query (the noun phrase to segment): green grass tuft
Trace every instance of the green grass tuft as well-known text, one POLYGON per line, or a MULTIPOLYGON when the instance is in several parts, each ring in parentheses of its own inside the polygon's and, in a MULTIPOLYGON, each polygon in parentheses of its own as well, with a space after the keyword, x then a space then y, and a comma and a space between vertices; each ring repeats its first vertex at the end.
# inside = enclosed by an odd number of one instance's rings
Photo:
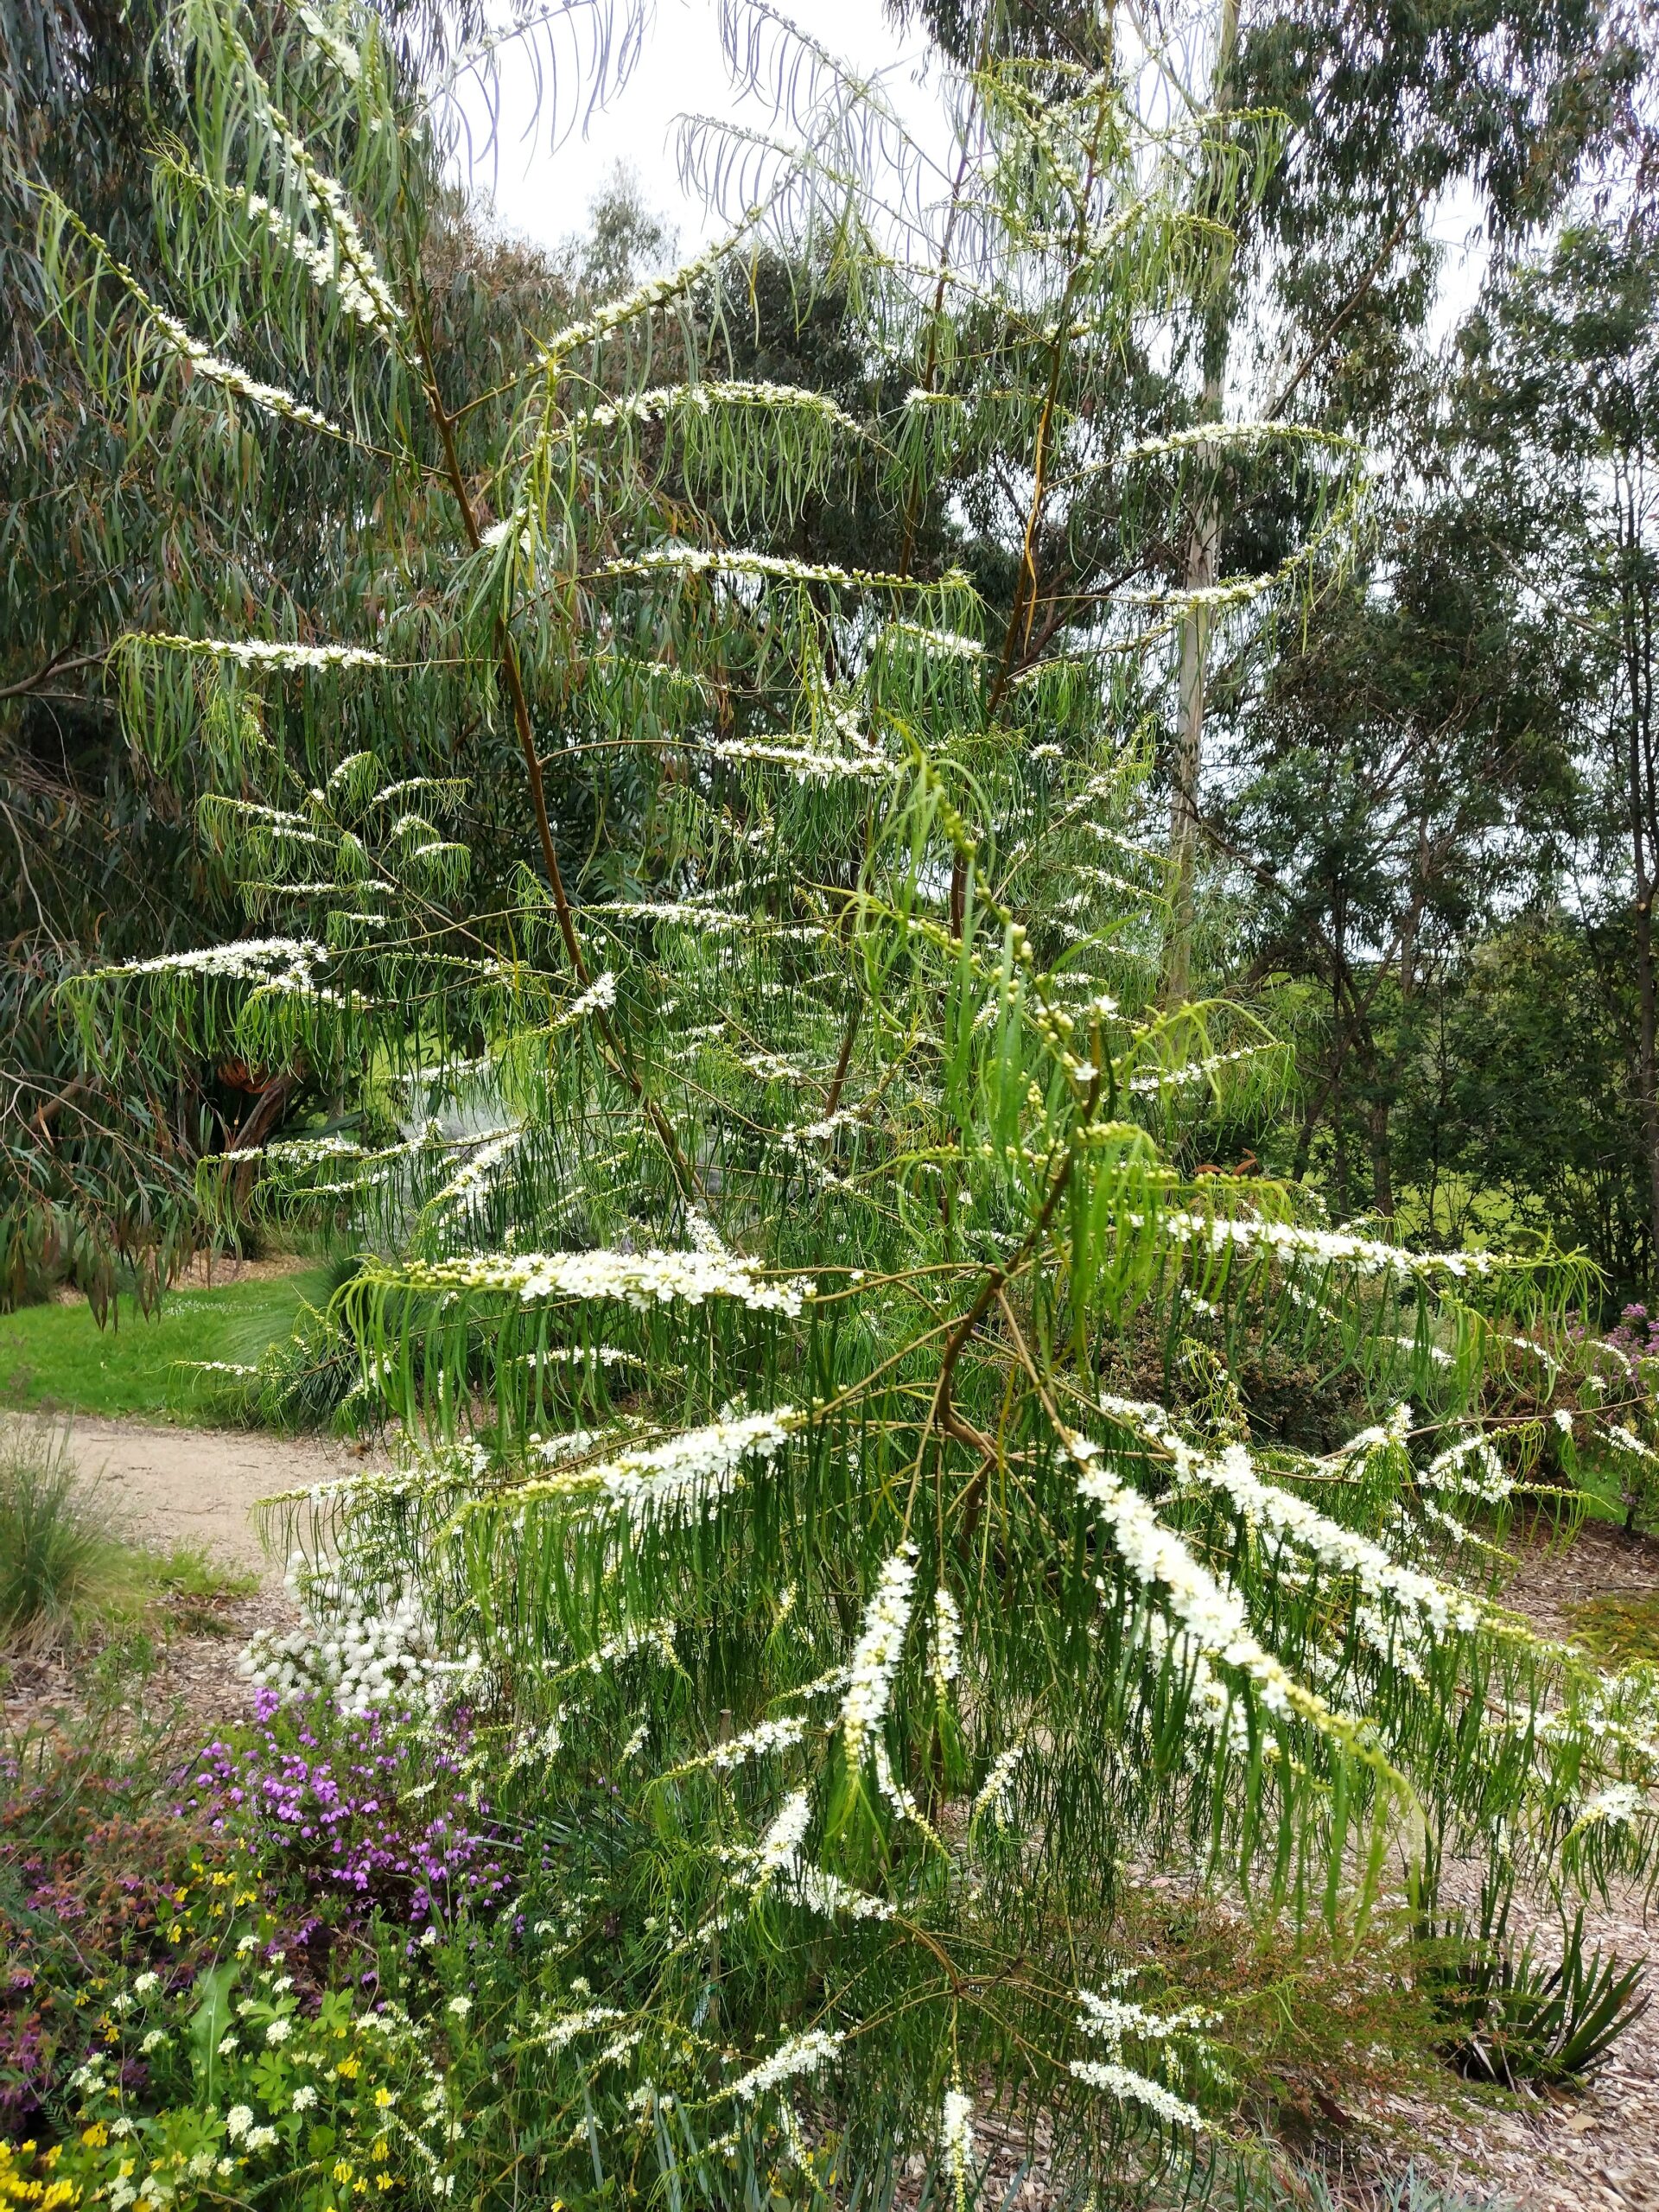
POLYGON ((0 1427, 0 1648, 18 1654, 70 1649, 120 1630, 151 1626, 196 1633, 216 1633, 224 1625, 220 1603, 255 1586, 256 1577, 221 1567, 201 1547, 185 1545, 162 1554, 131 1543, 116 1529, 95 1484, 85 1481, 75 1466, 67 1427, 23 1420, 0 1427))

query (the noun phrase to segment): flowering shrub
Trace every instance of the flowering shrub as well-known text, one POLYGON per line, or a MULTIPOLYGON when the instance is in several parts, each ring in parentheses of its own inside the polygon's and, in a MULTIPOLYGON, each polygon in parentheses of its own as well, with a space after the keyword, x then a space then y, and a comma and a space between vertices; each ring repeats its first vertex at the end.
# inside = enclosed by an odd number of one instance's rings
POLYGON ((261 1690, 250 1730, 211 1742, 185 1771, 180 1809, 204 1821, 213 1834, 239 1834, 257 1851, 280 1858, 299 1871, 313 1896, 343 1906, 347 1921, 360 1921, 374 1907, 415 1928, 462 1910, 485 1910, 501 1901, 509 1887, 487 1802, 467 1782, 467 1732, 461 1726, 441 1741, 403 1719, 354 1711, 334 1712, 323 1699, 283 1710, 275 1692, 261 1690))
POLYGON ((1624 1307, 1618 1325, 1598 1336, 1578 1325, 1568 1332, 1585 1368, 1579 1398, 1586 1417, 1583 1432, 1591 1465, 1610 1473, 1630 1532, 1659 1526, 1659 1319, 1637 1302, 1624 1307))
MULTIPOLYGON (((351 539, 385 665, 293 658, 276 638, 134 637, 122 645, 129 736, 150 760, 199 762, 206 819, 253 913, 283 913, 288 934, 79 974, 65 989, 97 1082, 160 1096, 191 1060, 308 1068, 370 1122, 397 1096, 403 1143, 224 1157, 225 1203, 253 1172, 275 1206, 358 1229, 372 1255, 329 1307, 357 1357, 356 1411, 478 1455, 293 1502, 385 1598, 254 1661, 282 1694, 326 1694, 348 1718, 214 1751, 192 1777, 193 1809, 296 1853, 315 1891, 429 1918, 441 1885, 487 1904, 502 1881, 488 1829, 457 1840, 459 1768, 410 1762, 372 1712, 442 1705, 476 1643, 524 1788, 579 1884, 521 1931, 580 1972, 502 2012, 543 2072, 534 2187, 632 2196, 654 2158, 666 2201, 746 2192, 741 2164, 779 2145, 806 2185, 804 2101, 833 2100, 878 2202, 914 2152, 963 2205, 982 2176, 982 2093, 1052 2122, 1053 2166, 1078 2200, 1116 2188, 1123 2145, 1225 2138, 1228 2100, 1173 2009, 1123 1996, 1123 1870, 1144 1858, 1303 1927, 1363 1916, 1392 1853, 1433 1834, 1518 1877, 1650 1875, 1659 1853, 1659 1763, 1651 1702, 1440 1573, 1577 1409, 1540 1395, 1583 1272, 1555 1255, 1419 1251, 1315 1218, 1296 1184, 1184 1173, 1182 1128, 1268 1126, 1287 1063, 1249 1008, 1194 1001, 1149 779, 1167 671, 1244 643, 1255 602, 1313 582, 1360 497, 1349 454, 1287 423, 1128 422, 1123 365, 1230 277, 1220 239, 1271 168, 1275 130, 1260 110, 1153 127, 1115 54, 1040 81, 988 46, 957 91, 961 134, 947 207, 854 81, 761 10, 745 48, 806 125, 802 145, 691 163, 743 186, 741 221, 701 259, 536 340, 518 374, 467 397, 429 360, 402 164, 430 122, 363 18, 333 19, 359 65, 232 0, 179 0, 201 174, 276 179, 317 250, 271 261, 264 213, 212 198, 160 243, 213 404, 284 409, 213 350, 245 327, 318 373, 380 483, 351 539), (703 380, 694 303, 742 299, 750 251, 816 251, 826 213, 847 264, 843 338, 866 364, 855 429, 817 393, 703 380), (410 794, 433 729, 475 721, 480 700, 506 702, 536 833, 521 868, 466 908, 467 785, 410 794), (1281 569, 1182 590, 1167 569, 1233 451, 1249 452, 1319 524, 1281 569), (1253 1429, 1232 1363, 1252 1341, 1353 1388, 1339 1433, 1275 1444, 1253 1429), (990 488, 1008 560, 947 567, 922 519, 971 505, 990 427, 1030 419, 1014 510, 990 488), (868 566, 785 555, 810 502, 856 505, 868 566), (1116 1350, 1137 1327, 1203 1388, 1122 1389, 1116 1350), (376 313, 341 353, 315 297, 344 267, 376 313), (576 760, 611 762, 584 859, 576 760), (435 1092, 464 1107, 465 1138, 429 1141, 435 1092), (1073 595, 1070 556, 1092 537, 1110 553, 1073 595)), ((54 282, 115 408, 169 327, 92 234, 53 208, 54 282)), ((257 2083, 163 2171, 311 2146, 257 2083)))
POLYGON ((251 1638, 239 1665, 250 1681, 285 1700, 324 1697, 342 1713, 361 1717, 391 1707, 435 1713, 478 1676, 477 1653, 450 1659, 441 1653, 419 1592, 407 1586, 365 1585, 330 1567, 309 1565, 301 1554, 290 1562, 286 1587, 302 1613, 301 1626, 283 1635, 261 1630, 251 1638))
POLYGON ((20 2212, 20 2208, 29 2208, 29 2212, 58 2212, 58 2208, 73 2204, 79 2193, 75 2183, 55 2171, 62 2147, 55 2144, 44 2149, 31 2139, 15 2145, 0 2138, 0 2212, 20 2212))
MULTIPOLYGON (((83 1748, 23 1775, 14 1758, 0 1770, 0 2131, 18 2137, 43 2126, 54 2085, 86 2050, 87 2008, 111 1980, 145 1963, 180 1916, 175 1896, 201 1861, 202 1834, 188 1824, 144 1810, 130 1778, 83 1748)), ((197 1929, 181 1923, 174 1950, 187 1969, 212 1955, 218 1924, 197 1929)), ((135 2082, 142 2076, 143 2061, 134 2059, 135 2082)))
POLYGON ((256 2194, 302 2212, 340 2212, 366 2199, 443 2197, 448 2138, 443 2085, 407 2014, 392 2005, 365 2011, 348 1989, 331 1992, 305 2012, 281 1947, 245 1931, 224 1963, 190 1981, 151 1968, 109 1994, 99 2016, 103 2043, 71 2076, 75 2121, 54 2172, 74 2194, 60 2202, 128 2208, 188 2207, 256 2194), (149 2069, 142 2092, 129 2086, 128 2066, 137 2054, 149 2069))

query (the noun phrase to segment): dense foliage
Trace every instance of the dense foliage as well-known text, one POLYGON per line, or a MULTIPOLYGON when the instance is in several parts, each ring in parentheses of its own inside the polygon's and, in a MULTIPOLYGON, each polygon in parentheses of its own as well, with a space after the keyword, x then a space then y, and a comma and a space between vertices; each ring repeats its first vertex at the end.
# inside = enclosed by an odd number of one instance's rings
MULTIPOLYGON (((230 1229, 278 1219, 350 1236, 355 1259, 305 1353, 352 1420, 401 1428, 400 1466, 278 1503, 307 1625, 252 1662, 276 1700, 263 1740, 208 1755, 191 1786, 312 1833, 316 1887, 398 1896, 416 1927, 500 1920, 503 1793, 527 1804, 562 1989, 513 2030, 537 2052, 536 2186, 549 2195, 759 2202, 764 2177, 884 2190, 913 2151, 961 2207, 978 2182, 982 2110, 1046 2133, 1068 2186, 1121 2192, 1156 2157, 1251 2166, 1220 2022, 1141 1983, 1126 1933, 1141 1878, 1172 1866, 1245 1901, 1266 1924, 1353 1944, 1389 1878, 1408 1868, 1425 1916, 1445 1857, 1477 1857, 1492 1885, 1592 1885, 1653 1864, 1652 1686, 1538 1640, 1482 1593, 1493 1516, 1595 1459, 1641 1473, 1656 1460, 1644 1355, 1583 1335, 1592 1271, 1555 1252, 1408 1247, 1328 1219, 1305 1183, 1257 1172, 1283 1140, 1291 1057, 1244 995, 1196 997, 1200 758, 1157 786, 1172 668, 1185 736, 1201 740, 1205 671, 1249 664, 1263 637, 1370 622, 1431 663, 1459 622, 1458 574, 1382 613, 1345 585, 1363 554, 1362 456, 1327 423, 1230 417, 1213 334, 1283 144, 1274 109, 1150 97, 1170 56, 1103 37, 1085 60, 980 45, 956 77, 957 154, 944 196, 880 98, 758 5, 726 18, 733 53, 787 95, 770 134, 691 133, 686 153, 729 226, 686 267, 461 341, 431 92, 372 18, 182 0, 155 56, 179 126, 156 170, 156 267, 140 271, 60 184, 36 175, 41 264, 64 335, 134 470, 272 554, 258 585, 131 624, 109 652, 128 742, 156 788, 186 795, 246 934, 76 966, 54 996, 101 1095, 168 1098, 201 1069, 242 1069, 272 1113, 200 1149, 199 1206, 230 1229), (427 1746, 464 1703, 483 1834, 377 1835, 300 1718, 319 1703, 361 1738, 356 1779, 395 1796, 410 1771, 374 1716, 397 1712, 427 1746)), ((279 2055, 213 2042, 235 2080, 143 2114, 155 2202, 218 2196, 222 2161, 311 2139, 295 2114, 321 2063, 259 1931, 225 1989, 279 2055)), ((396 2185, 448 2196, 429 2047, 404 2009, 378 2010, 388 2094, 432 2113, 396 2185)), ((1313 786, 1297 657, 1287 648, 1262 714, 1282 731, 1287 792, 1313 786)), ((82 2148, 107 2149, 125 2088, 86 2071, 82 2148)), ((1458 721, 1447 760, 1424 760, 1418 817, 1463 804, 1458 721)), ((517 2202, 518 2156, 473 2180, 477 2201, 517 2202)), ((1415 705, 1347 686, 1356 718, 1415 705)))

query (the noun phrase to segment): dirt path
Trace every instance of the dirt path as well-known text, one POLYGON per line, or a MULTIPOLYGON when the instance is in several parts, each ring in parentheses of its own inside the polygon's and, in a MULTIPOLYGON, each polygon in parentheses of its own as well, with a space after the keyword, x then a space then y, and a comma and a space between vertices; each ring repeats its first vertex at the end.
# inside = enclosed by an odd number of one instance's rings
POLYGON ((110 1696, 155 1717, 176 1708, 183 1729, 211 1727, 250 1710, 251 1691, 236 1669, 238 1656, 257 1628, 289 1628, 297 1618, 283 1586, 283 1560, 269 1556, 254 1526, 253 1507, 272 1493, 334 1478, 362 1466, 363 1458, 348 1446, 245 1432, 192 1429, 85 1417, 75 1420, 69 1441, 77 1465, 126 1535, 163 1554, 181 1545, 203 1548, 226 1569, 257 1578, 255 1588, 217 1599, 198 1615, 212 1632, 169 1632, 153 1651, 153 1667, 134 1666, 118 1686, 88 1672, 84 1660, 19 1656, 0 1675, 0 1736, 54 1731, 86 1712, 93 1700, 110 1696))
POLYGON ((267 1557, 253 1525, 252 1509, 257 1501, 280 1491, 334 1478, 362 1465, 361 1457, 348 1446, 255 1433, 154 1427, 119 1421, 80 1418, 73 1425, 72 1445, 84 1476, 98 1482, 107 1503, 135 1540, 163 1552, 179 1543, 200 1544, 226 1563, 257 1573, 265 1589, 281 1592, 283 1563, 267 1557))

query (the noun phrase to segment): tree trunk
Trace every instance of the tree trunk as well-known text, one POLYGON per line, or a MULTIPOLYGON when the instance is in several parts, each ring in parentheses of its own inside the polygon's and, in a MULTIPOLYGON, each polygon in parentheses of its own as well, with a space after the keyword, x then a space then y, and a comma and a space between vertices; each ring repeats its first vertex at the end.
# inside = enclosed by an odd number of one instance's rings
POLYGON ((1623 575, 1620 612, 1629 711, 1626 794, 1632 859, 1639 1034, 1637 1081, 1642 1138, 1649 1179, 1649 1276, 1659 1284, 1659 978, 1656 978, 1653 913, 1656 864, 1659 861, 1659 794, 1656 794, 1652 718, 1651 588, 1645 584, 1640 515, 1627 477, 1620 487, 1619 514, 1623 575))
MULTIPOLYGON (((1187 608, 1180 622, 1177 739, 1172 766, 1171 857, 1171 915, 1166 960, 1165 1000, 1173 1009, 1191 995, 1198 825, 1198 798, 1202 780, 1205 664, 1211 614, 1207 602, 1187 608)), ((1188 591, 1204 591, 1215 584, 1221 523, 1219 493, 1220 455, 1212 448, 1194 456, 1197 466, 1209 467, 1208 480, 1195 498, 1187 536, 1185 582, 1188 591)), ((1219 421, 1230 335, 1230 303, 1219 287, 1203 309, 1201 421, 1219 421)), ((1221 113, 1229 105, 1238 21, 1238 0, 1221 0, 1211 99, 1211 112, 1221 113)))
MULTIPOLYGON (((1181 623, 1177 742, 1173 764, 1170 835, 1173 885, 1166 1000, 1173 1008, 1190 997, 1198 820, 1198 794, 1202 773, 1205 660, 1210 617, 1207 605, 1188 608, 1181 623)), ((1193 518, 1187 550, 1185 581, 1189 590, 1205 590, 1215 582, 1220 506, 1213 494, 1204 499, 1193 518)), ((1208 420, 1219 416, 1220 376, 1205 383, 1204 409, 1208 420)))

